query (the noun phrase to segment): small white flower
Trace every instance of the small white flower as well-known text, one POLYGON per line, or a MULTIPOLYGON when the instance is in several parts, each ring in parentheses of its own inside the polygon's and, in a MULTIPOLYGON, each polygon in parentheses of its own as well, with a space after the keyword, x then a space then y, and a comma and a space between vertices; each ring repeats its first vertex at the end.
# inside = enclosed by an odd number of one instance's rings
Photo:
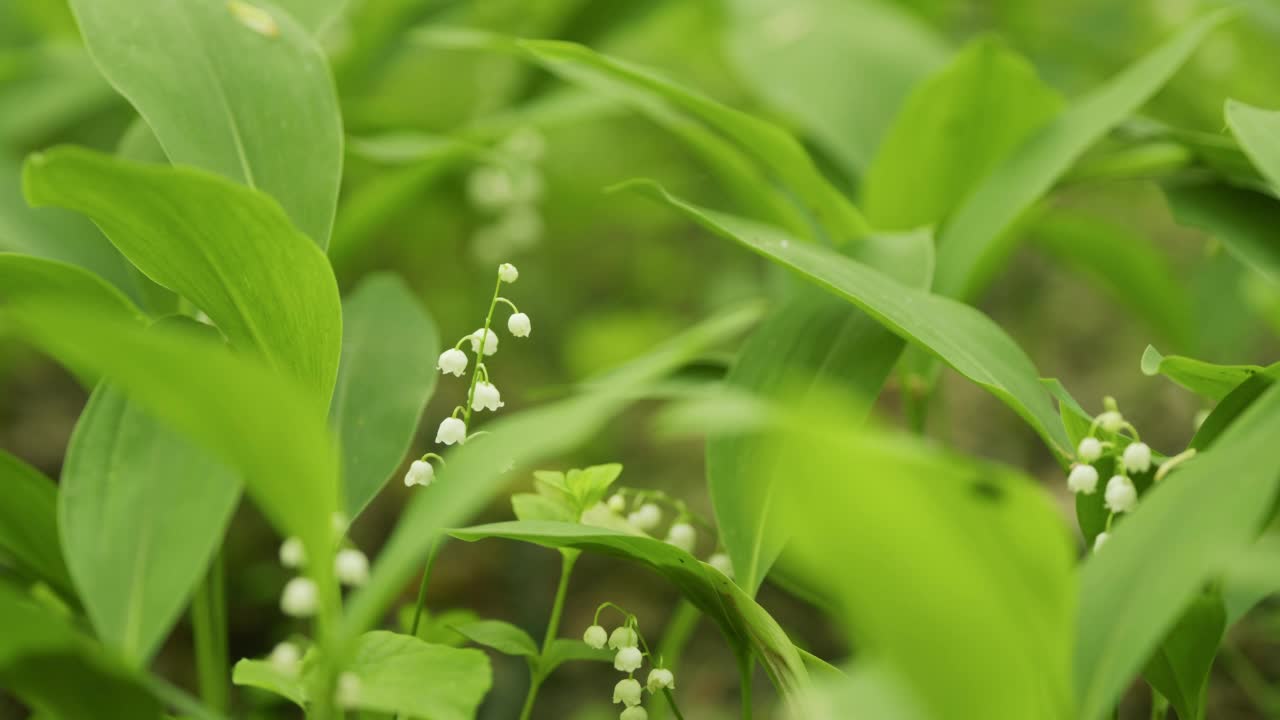
POLYGON ((292 643, 285 641, 277 644, 270 653, 268 661, 275 670, 286 675, 296 675, 301 659, 301 652, 297 646, 292 643))
POLYGON ((643 661, 643 657, 641 651, 636 647, 622 647, 615 656, 614 665, 616 670, 629 673, 633 672, 641 666, 643 661))
POLYGON ((473 353, 479 353, 481 339, 484 338, 484 343, 483 354, 486 356, 491 356, 497 352, 499 340, 497 334, 492 330, 488 330, 487 336, 484 328, 480 328, 473 332, 468 338, 472 348, 473 353))
POLYGON ((519 274, 518 269, 513 265, 509 263, 504 263, 499 266, 498 272, 500 280, 505 283, 509 284, 514 283, 518 280, 519 274))
POLYGON ((626 626, 622 626, 615 629, 610 635, 608 642, 608 647, 615 650, 630 647, 636 647, 638 644, 638 636, 633 628, 626 626))
POLYGON ((642 700, 642 688, 639 682, 633 678, 629 677, 618 682, 615 686, 613 694, 613 704, 622 703, 629 707, 639 705, 642 700))
POLYGON ((353 708, 360 704, 361 696, 361 682, 359 677, 351 672, 344 672, 338 676, 335 700, 338 705, 344 708, 353 708))
POLYGON ((368 560, 365 554, 356 548, 344 548, 335 555, 335 574, 340 583, 349 586, 359 586, 367 582, 369 575, 369 567, 368 560))
POLYGON ((499 390, 491 383, 482 381, 477 384, 474 393, 472 405, 472 410, 476 411, 489 410, 494 411, 504 406, 500 396, 499 390))
POLYGON ((305 548, 301 539, 297 537, 289 537, 284 540, 279 549, 279 560, 284 567, 293 569, 298 568, 304 565, 306 561, 306 557, 305 548))
POLYGON ((687 552, 692 552, 696 544, 696 530, 690 523, 679 522, 672 525, 669 529, 665 541, 670 544, 687 552))
POLYGON ((620 720, 648 720, 648 715, 646 710, 640 705, 625 708, 620 715, 620 720))
POLYGON ((407 488, 416 485, 425 487, 430 486, 434 480, 434 468, 430 462, 419 459, 412 463, 404 478, 404 482, 407 488))
POLYGON ((635 511, 628 514, 627 521, 634 527, 639 530, 646 532, 655 528, 661 523, 662 515, 661 511, 657 505, 650 503, 645 503, 635 511))
POLYGON ((602 626, 596 625, 592 625, 584 632, 583 641, 590 647, 594 649, 603 649, 606 644, 608 635, 606 631, 602 626))
POLYGON ((1092 463, 1096 461, 1101 457, 1103 448, 1101 443, 1097 438, 1087 437, 1080 441, 1078 448, 1078 456, 1081 462, 1086 463, 1092 463))
POLYGON ((1097 417, 1098 424, 1105 431, 1114 433, 1119 431, 1123 428, 1125 421, 1122 415, 1117 411, 1112 410, 1104 412, 1097 417))
POLYGON ((1104 531, 1098 534, 1095 538, 1093 546, 1093 551, 1096 552, 1109 540, 1110 534, 1104 531))
POLYGON ((443 420, 439 426, 435 442, 450 445, 457 443, 461 443, 465 441, 467 428, 464 422, 460 419, 453 417, 448 417, 443 420))
POLYGON ((467 180, 467 188, 469 200, 475 207, 486 210, 495 210, 511 204, 515 194, 514 184, 510 173, 502 167, 490 166, 481 166, 471 172, 467 180))
POLYGON ((541 132, 532 127, 524 127, 514 132, 502 142, 501 149, 506 152, 526 162, 535 162, 541 158, 545 149, 546 141, 541 132))
POLYGON ((318 589, 314 581, 306 577, 297 577, 290 580, 284 588, 281 599, 281 609, 285 614, 295 617, 309 617, 317 611, 319 602, 318 589))
POLYGON ((464 352, 456 348, 450 348, 442 353, 439 357, 436 368, 444 374, 451 374, 457 377, 461 377, 464 373, 468 365, 468 358, 464 352))
POLYGON ((660 689, 674 689, 674 675, 669 669, 663 668, 655 668, 650 671, 647 680, 646 685, 650 693, 656 694, 660 689))
POLYGON ((1092 466, 1085 464, 1077 464, 1072 467, 1067 480, 1068 488, 1072 493, 1090 495, 1096 491, 1099 479, 1098 471, 1092 466))
POLYGON ((345 532, 349 524, 347 516, 342 511, 336 511, 331 516, 331 528, 335 535, 340 538, 345 532))
POLYGON ((509 317, 507 325, 509 332, 516 337, 529 337, 531 330, 531 323, 527 314, 523 313, 514 313, 509 317))
POLYGON ((728 577, 733 578, 733 566, 730 557, 724 553, 715 553, 706 561, 712 566, 728 577))
POLYGON ((1107 508, 1114 513, 1128 512, 1135 506, 1137 499, 1136 489, 1130 480, 1124 476, 1116 475, 1109 480, 1105 492, 1105 503, 1107 508))
POLYGON ((1142 473, 1147 471, 1151 465, 1152 456, 1151 449, 1144 443, 1136 442, 1127 446, 1124 451, 1122 456, 1123 462, 1127 470, 1132 473, 1142 473))
POLYGON ((615 513, 620 514, 625 511, 627 503, 625 498, 620 495, 616 494, 607 499, 607 505, 609 509, 615 513))

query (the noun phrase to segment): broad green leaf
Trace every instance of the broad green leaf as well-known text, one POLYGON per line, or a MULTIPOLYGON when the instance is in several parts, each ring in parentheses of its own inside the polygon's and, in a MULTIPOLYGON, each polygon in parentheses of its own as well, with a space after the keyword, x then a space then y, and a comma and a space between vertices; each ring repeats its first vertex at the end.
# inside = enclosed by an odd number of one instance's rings
POLYGON ((1148 345, 1142 357, 1141 364, 1142 372, 1148 376, 1163 375, 1184 388, 1215 401, 1221 400, 1252 376, 1265 370, 1261 367, 1249 365, 1219 365, 1181 356, 1164 356, 1152 346, 1148 345))
MULTIPOLYGON (((831 386, 840 386, 859 407, 848 409, 851 416, 865 416, 905 347, 903 340, 842 299, 814 287, 804 286, 765 319, 745 342, 727 376, 725 383, 770 400, 781 400, 803 387, 809 392, 831 386)), ((781 550, 786 534, 777 524, 773 484, 752 482, 774 478, 753 472, 771 442, 768 433, 716 434, 707 440, 707 479, 721 540, 733 561, 736 582, 749 594, 754 595, 781 550)), ((874 236, 854 249, 883 243, 901 254, 897 258, 884 252, 864 250, 857 255, 916 287, 928 287, 932 272, 932 238, 926 233, 895 236, 874 236)))
POLYGON ((341 311, 336 282, 325 255, 292 226, 276 202, 258 192, 201 171, 132 163, 68 146, 29 158, 23 180, 28 198, 35 205, 55 205, 87 214, 134 264, 155 281, 194 302, 239 349, 259 352, 272 366, 299 379, 317 398, 328 401, 336 378, 341 342, 341 311))
POLYGON ((1273 192, 1280 192, 1280 111, 1262 109, 1234 100, 1228 100, 1225 105, 1225 115, 1227 124, 1239 142, 1242 149, 1262 175, 1269 182, 1273 192))
POLYGON ((131 402, 120 389, 104 383, 95 390, 78 421, 68 447, 58 500, 58 527, 66 560, 80 597, 98 637, 131 665, 145 666, 177 620, 218 546, 240 495, 240 484, 234 472, 208 452, 131 402))
POLYGON ((473 649, 461 649, 429 644, 412 636, 384 631, 372 631, 360 637, 352 659, 346 670, 360 679, 359 699, 356 705, 359 709, 391 713, 427 720, 472 720, 481 701, 491 686, 490 662, 483 652, 473 649))
POLYGON ((803 207, 815 214, 817 224, 826 230, 836 245, 865 235, 869 228, 861 214, 822 174, 799 142, 777 126, 716 102, 661 77, 650 70, 599 54, 581 45, 558 41, 522 41, 518 44, 550 70, 562 75, 570 75, 580 82, 588 80, 595 86, 617 87, 626 95, 639 90, 655 96, 705 123, 733 141, 776 176, 797 198, 803 207))
POLYGON ((13 455, 0 450, 0 487, 4 488, 6 501, 0 505, 0 554, 22 572, 47 583, 68 597, 72 596, 70 577, 61 552, 56 523, 57 488, 51 480, 13 455))
POLYGON ((641 181, 632 186, 680 211, 705 228, 799 274, 802 278, 846 299, 900 337, 934 355, 1005 402, 1033 428, 1058 457, 1070 455, 1069 441, 1029 358, 1002 329, 978 310, 950 299, 913 288, 828 249, 791 239, 779 230, 690 204, 671 196, 655 184, 641 181))
POLYGON ((22 595, 6 584, 0 584, 0 686, 31 708, 37 716, 74 720, 102 717, 104 707, 120 717, 154 720, 164 717, 161 706, 144 689, 137 678, 74 630, 68 619, 22 595))
POLYGON ((1263 371, 1252 375, 1220 400, 1197 430, 1189 445, 1198 451, 1202 451, 1211 445, 1249 407, 1275 382, 1276 377, 1280 377, 1280 362, 1270 366, 1263 371))
MULTIPOLYGON (((5 46, 0 51, 0 144, 7 148, 32 147, 48 142, 50 138, 82 122, 95 120, 119 102, 109 85, 103 81, 90 59, 78 42, 49 41, 18 48, 5 46)), ((7 24, 8 19, 0 15, 0 25, 7 24)), ((50 7, 54 3, 40 3, 50 7)))
POLYGON ((597 649, 591 647, 582 642, 580 638, 556 638, 552 643, 547 652, 541 657, 538 670, 544 677, 566 662, 582 661, 612 663, 615 653, 607 648, 597 649))
POLYGON ((351 635, 373 626, 415 574, 441 531, 479 512, 512 478, 511 471, 559 455, 582 443, 613 416, 637 398, 636 393, 713 346, 737 336, 759 317, 759 308, 750 305, 715 317, 658 346, 653 352, 604 375, 569 399, 501 418, 484 427, 488 433, 449 451, 436 483, 415 495, 378 557, 368 584, 355 593, 348 604, 347 631, 351 635))
POLYGON ((326 28, 328 24, 341 14, 348 0, 273 0, 273 4, 287 12, 302 26, 314 34, 326 28))
MULTIPOLYGON (((309 558, 328 558, 333 553, 332 518, 338 507, 338 460, 325 423, 324 406, 290 379, 277 374, 254 359, 230 352, 224 345, 184 327, 157 326, 147 330, 124 318, 49 297, 11 297, 0 287, 0 322, 67 365, 93 368, 128 394, 129 399, 208 449, 237 470, 250 495, 281 534, 301 537, 309 558)), ((330 562, 309 562, 308 570, 321 586, 323 607, 336 600, 330 562)))
POLYGON ((267 660, 240 659, 233 668, 232 681, 235 685, 251 687, 270 692, 287 699, 299 707, 305 709, 307 696, 305 684, 299 674, 284 672, 267 660))
MULTIPOLYGON (((337 200, 342 160, 342 130, 335 90, 322 49, 299 23, 268 4, 257 6, 244 0, 186 0, 178 4, 167 0, 72 0, 71 5, 91 56, 109 82, 131 102, 153 131, 173 163, 200 168, 257 188, 274 197, 301 230, 322 248, 327 247, 337 200), (247 7, 267 17, 256 25, 239 10, 247 7)), ((310 5, 317 13, 333 3, 291 1, 292 6, 310 5)))
POLYGON ((1221 592, 1215 589, 1202 592, 1193 600, 1149 662, 1143 673, 1146 680, 1168 700, 1176 711, 1179 720, 1204 720, 1210 671, 1226 626, 1227 617, 1221 592))
POLYGON ((787 474, 780 499, 793 536, 786 560, 814 586, 835 599, 838 618, 858 652, 854 670, 870 661, 896 676, 932 718, 963 717, 1012 720, 1043 718, 1073 720, 1070 667, 1074 605, 1073 548, 1060 515, 1038 484, 1010 469, 946 453, 914 437, 880 431, 847 429, 858 419, 800 404, 779 426, 784 442, 770 469, 787 474))
POLYGON ((1273 532, 1266 532, 1255 543, 1232 559, 1223 573, 1222 582, 1222 593, 1226 611, 1227 626, 1232 626, 1264 599, 1280 591, 1280 573, 1276 572, 1280 565, 1280 536, 1273 532))
POLYGON ((998 248, 1000 238, 1025 210, 1029 209, 1082 154, 1114 126, 1135 112, 1170 79, 1210 31, 1230 16, 1220 10, 1191 23, 1166 42, 1087 95, 1074 101, 1067 110, 1029 137, 1019 148, 998 165, 959 207, 940 235, 938 275, 934 288, 942 295, 964 298, 973 294, 985 264, 993 262, 992 251, 998 248))
POLYGON ((762 663, 775 685, 784 696, 799 690, 808 684, 807 672, 790 640, 772 617, 725 576, 673 545, 649 536, 635 535, 573 523, 513 521, 481 525, 449 532, 455 537, 469 541, 491 538, 505 538, 555 548, 569 548, 615 556, 645 565, 670 581, 687 599, 718 624, 725 636, 737 649, 750 651, 762 663))
POLYGON ((1223 243, 1232 256, 1256 270, 1273 284, 1280 285, 1280 240, 1276 237, 1274 219, 1280 211, 1280 202, 1261 193, 1219 185, 1205 186, 1165 187, 1165 193, 1177 223, 1203 230, 1215 239, 1223 243))
POLYGON ((1038 216, 1029 230, 1034 243, 1067 266, 1091 279, 1125 305, 1163 337, 1181 346, 1189 345, 1192 337, 1190 294, 1174 274, 1162 252, 1147 238, 1131 228, 1087 213, 1052 209, 1038 216))
POLYGON ((862 183, 862 204, 870 222, 879 229, 906 229, 935 224, 945 219, 989 172, 1034 131, 1056 116, 1062 104, 1061 96, 1039 79, 1033 66, 994 37, 986 36, 969 43, 945 68, 917 86, 900 110, 878 149, 862 183))
POLYGON ((452 628, 474 643, 491 648, 507 655, 533 658, 539 655, 539 648, 531 636, 523 630, 509 623, 496 620, 479 620, 472 622, 456 625, 452 628))
POLYGON ((435 361, 439 352, 439 337, 434 321, 400 279, 392 274, 378 274, 367 277, 343 302, 342 357, 330 412, 331 421, 340 438, 346 515, 351 519, 358 515, 400 465, 412 441, 420 416, 436 385, 435 361))
POLYGON ((871 0, 794 0, 783 4, 760 0, 735 0, 729 2, 728 53, 743 82, 809 133, 851 178, 863 172, 891 121, 912 87, 946 60, 947 49, 941 37, 894 3, 871 0), (857 68, 856 72, 841 73, 838 83, 832 81, 832 68, 857 68))
POLYGON ((1272 385, 1206 450, 1145 493, 1139 504, 1114 531, 1102 551, 1092 554, 1080 572, 1080 607, 1075 657, 1076 694, 1080 720, 1098 720, 1106 715, 1193 598, 1232 553, 1243 549, 1255 538, 1269 515, 1279 476, 1280 448, 1274 440, 1280 435, 1280 393, 1272 385))

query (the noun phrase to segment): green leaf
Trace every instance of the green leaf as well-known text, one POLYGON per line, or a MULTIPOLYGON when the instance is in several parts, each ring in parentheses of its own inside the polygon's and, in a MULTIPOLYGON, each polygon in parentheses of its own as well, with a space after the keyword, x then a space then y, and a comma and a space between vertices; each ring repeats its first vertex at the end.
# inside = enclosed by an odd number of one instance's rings
POLYGON ((380 554, 369 582, 352 596, 347 606, 347 631, 352 634, 373 626, 420 569, 422 560, 443 530, 479 512, 511 479, 511 471, 561 454, 587 440, 600 426, 635 399, 637 391, 679 367, 710 347, 736 336, 759 317, 759 308, 749 306, 714 317, 665 343, 648 354, 601 377, 569 399, 504 417, 486 426, 488 433, 449 451, 438 482, 414 496, 380 554))
POLYGON ((557 638, 553 642, 539 662, 539 672, 544 676, 548 675, 565 662, 581 661, 612 663, 615 653, 607 648, 597 649, 590 647, 579 639, 557 638))
POLYGON ((496 620, 479 620, 474 622, 459 624, 451 627, 472 642, 490 648, 507 655, 528 657, 532 658, 538 656, 539 652, 537 644, 527 632, 509 623, 496 620))
POLYGON ((322 30, 342 12, 348 0, 274 0, 274 4, 287 12, 305 28, 313 33, 322 30))
POLYGON ((1070 445, 1060 421, 1039 381, 1033 363, 1011 338, 989 318, 973 307, 905 285, 828 249, 791 239, 779 230, 690 204, 674 197, 655 184, 641 181, 630 185, 678 210, 705 228, 799 274, 803 278, 853 303, 899 337, 929 352, 1006 403, 1036 431, 1055 454, 1062 458, 1070 454, 1070 445))
POLYGON ((89 307, 102 308, 143 321, 143 315, 128 297, 97 275, 77 265, 26 255, 0 253, 0 277, 3 281, 6 296, 13 297, 20 295, 54 295, 89 307))
POLYGON ((993 251, 998 250, 1001 237, 1023 213, 1053 185, 1085 151, 1114 126, 1132 114, 1163 86, 1213 28, 1230 16, 1220 10, 1197 20, 1103 85, 1072 103, 1068 109, 1028 138, 1014 153, 1001 162, 967 198, 948 222, 939 239, 939 269, 935 289, 942 295, 964 298, 973 294, 985 265, 994 261, 993 251))
POLYGON ((179 617, 193 589, 199 583, 222 538, 240 494, 240 483, 232 470, 197 445, 127 399, 122 390, 105 383, 94 391, 73 432, 63 469, 58 504, 58 527, 67 564, 97 636, 131 665, 145 666, 179 617))
POLYGON ((906 434, 848 429, 858 419, 808 404, 795 407, 779 422, 780 450, 767 467, 787 476, 779 501, 794 535, 785 561, 811 585, 835 601, 838 619, 862 658, 872 658, 901 679, 932 717, 950 717, 955 708, 965 708, 963 716, 997 719, 1053 718, 1072 720, 1070 660, 1074 606, 1073 547, 1058 510, 1035 482, 1013 470, 944 452, 906 434))
POLYGON ((298 674, 283 672, 268 660, 241 659, 235 664, 232 674, 232 681, 235 685, 253 687, 273 693, 289 700, 299 707, 305 709, 306 705, 306 688, 302 678, 298 674))
POLYGON ((0 487, 4 488, 6 501, 0 505, 0 552, 22 572, 45 582, 68 597, 72 596, 70 577, 61 552, 56 523, 57 488, 51 480, 13 455, 0 450, 0 487))
MULTIPOLYGON (((342 160, 342 129, 336 95, 323 52, 313 37, 289 16, 264 3, 257 11, 270 15, 261 31, 251 28, 235 10, 249 3, 223 0, 72 0, 71 5, 91 56, 109 83, 130 101, 152 129, 172 163, 200 168, 260 189, 278 200, 295 224, 322 248, 327 247, 337 200, 342 160)), ((329 2, 308 3, 319 13, 329 2)), ((290 5, 301 8, 305 3, 295 0, 290 5)))
POLYGON ((342 354, 330 415, 341 442, 346 516, 354 519, 385 484, 389 476, 398 468, 411 444, 422 413, 436 386, 435 362, 441 348, 436 324, 414 295, 397 276, 385 273, 368 276, 343 302, 342 354))
POLYGON ((1274 219, 1280 208, 1276 199, 1260 193, 1221 185, 1204 186, 1166 187, 1165 192, 1177 223, 1200 229, 1224 244, 1230 254, 1246 265, 1256 270, 1273 284, 1280 285, 1280 244, 1275 235, 1274 219))
POLYGON ((943 39, 903 8, 884 2, 846 2, 842 0, 796 0, 783 4, 759 0, 735 0, 729 3, 728 52, 741 80, 782 113, 804 128, 840 165, 850 177, 858 177, 866 167, 882 136, 913 86, 946 60, 947 50, 943 39), (842 74, 839 82, 830 82, 831 68, 857 68, 857 72, 842 74))
POLYGON ((1280 111, 1262 109, 1234 100, 1228 99, 1224 107, 1226 122, 1240 144, 1241 148, 1269 183, 1274 192, 1280 192, 1280 111))
POLYGON ((1146 492, 1138 506, 1115 530, 1102 551, 1092 554, 1081 571, 1075 664, 1077 699, 1080 720, 1098 720, 1106 715, 1196 594, 1231 554, 1249 545, 1268 517, 1279 477, 1275 472, 1280 456, 1275 438, 1280 436, 1280 392, 1273 387, 1265 392, 1205 451, 1146 492))
POLYGON ((1210 671, 1226 626, 1227 615, 1221 592, 1215 589, 1200 593, 1181 616, 1144 670, 1144 676, 1151 685, 1170 701, 1180 720, 1204 720, 1210 671))
MULTIPOLYGON (((325 424, 323 405, 288 378, 282 377, 252 358, 233 353, 225 346, 187 328, 162 325, 144 330, 128 319, 54 298, 8 297, 0 287, 0 322, 8 323, 18 334, 68 365, 95 368, 124 391, 132 401, 208 449, 237 470, 250 495, 281 534, 301 537, 309 558, 331 558, 333 550, 332 516, 338 509, 338 460, 325 424)), ((335 599, 331 562, 315 561, 307 568, 321 587, 323 604, 335 599)))
POLYGON ((429 720, 472 720, 481 701, 491 686, 491 672, 488 658, 479 650, 454 648, 429 644, 412 636, 385 631, 372 631, 360 637, 352 660, 346 669, 360 679, 357 708, 404 715, 429 720))
POLYGON ((297 378, 318 397, 327 403, 335 381, 341 344, 341 310, 336 282, 325 255, 292 226, 278 205, 263 194, 195 169, 136 164, 78 148, 66 147, 31 156, 25 168, 24 183, 28 198, 35 205, 57 205, 92 217, 127 258, 156 282, 186 297, 208 316, 236 347, 261 353, 272 366, 297 378))
POLYGON ((1275 378, 1280 375, 1280 363, 1269 366, 1262 372, 1251 376, 1221 399, 1197 430, 1189 446, 1199 451, 1206 449, 1246 410, 1275 382, 1275 378))
POLYGON ((571 505, 540 494, 524 493, 512 494, 511 501, 514 515, 520 520, 547 520, 569 522, 574 522, 579 518, 571 505))
POLYGON ((573 523, 515 521, 476 526, 449 532, 455 537, 468 541, 490 538, 502 538, 532 543, 551 548, 571 548, 619 557, 647 566, 667 579, 692 603, 719 625, 726 638, 738 649, 750 650, 763 665, 777 688, 786 695, 807 685, 807 673, 793 645, 773 618, 726 577, 682 550, 658 539, 573 523))
POLYGON ((156 720, 164 717, 161 707, 146 691, 135 676, 75 632, 67 619, 23 596, 6 584, 0 584, 0 686, 27 705, 38 715, 70 720, 101 717, 104 707, 120 717, 156 720))
POLYGON ((1261 367, 1250 365, 1219 365, 1181 356, 1165 356, 1148 344, 1141 361, 1142 372, 1148 376, 1163 375, 1184 388, 1215 401, 1220 401, 1252 376, 1265 370, 1261 367))
MULTIPOLYGON (((764 320, 746 341, 726 378, 726 384, 769 400, 784 400, 801 388, 806 394, 837 384, 858 406, 849 408, 851 417, 865 417, 905 347, 904 341, 846 301, 814 287, 804 286, 764 320)), ((781 550, 786 534, 777 525, 772 476, 753 472, 772 442, 767 433, 713 435, 707 442, 707 480, 721 539, 732 560, 736 582, 749 594, 754 595, 781 550)), ((905 276, 915 274, 914 285, 927 286, 931 278, 933 245, 927 232, 888 237, 875 235, 867 244, 892 245, 902 256, 895 261, 887 254, 863 251, 860 256, 875 260, 882 269, 905 276)))
POLYGON ((989 35, 970 42, 946 67, 918 86, 898 112, 864 177, 862 202, 870 222, 879 229, 906 229, 935 224, 946 218, 990 171, 1010 154, 1027 136, 1056 116, 1063 102, 1059 94, 1039 79, 1032 64, 989 35))

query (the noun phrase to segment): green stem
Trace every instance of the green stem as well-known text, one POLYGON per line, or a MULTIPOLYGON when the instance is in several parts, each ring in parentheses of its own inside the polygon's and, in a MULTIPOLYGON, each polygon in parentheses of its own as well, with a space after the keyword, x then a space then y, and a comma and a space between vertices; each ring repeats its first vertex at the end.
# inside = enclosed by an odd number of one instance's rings
POLYGON ((1168 714, 1169 702, 1160 692, 1151 686, 1151 720, 1165 720, 1168 714))
POLYGON ((426 596, 430 574, 442 543, 442 538, 437 537, 432 543, 424 568, 411 624, 410 635, 416 637, 425 605, 426 596))
POLYGON ((579 555, 577 550, 561 550, 562 558, 562 566, 556 592, 538 661, 531 669, 530 683, 519 719, 526 720, 530 718, 539 688, 544 678, 540 669, 543 664, 542 660, 549 654, 551 646, 557 637, 572 570, 579 555))
POLYGON ((738 650, 738 655, 740 678, 741 706, 741 716, 743 720, 751 720, 752 714, 752 682, 754 666, 754 657, 750 651, 746 649, 738 650))
POLYGON ((503 283, 500 276, 496 282, 492 298, 488 308, 476 355, 475 362, 464 409, 464 421, 469 435, 471 430, 471 422, 472 408, 476 386, 481 372, 482 363, 485 356, 484 352, 492 320, 503 283))
MULTIPOLYGON (((671 617, 658 644, 658 653, 664 667, 676 673, 684 649, 701 619, 701 612, 687 600, 682 600, 671 617)), ((667 710, 661 705, 651 707, 650 720, 665 720, 667 710)), ((679 710, 674 705, 673 697, 668 698, 677 718, 681 717, 679 710)))
POLYGON ((222 556, 219 552, 213 559, 206 576, 193 596, 190 610, 196 656, 196 666, 200 695, 206 705, 215 712, 224 713, 229 707, 227 628, 222 556))
POLYGON ((684 717, 678 707, 671 691, 669 688, 663 688, 663 693, 668 705, 678 720, 684 720, 684 717))

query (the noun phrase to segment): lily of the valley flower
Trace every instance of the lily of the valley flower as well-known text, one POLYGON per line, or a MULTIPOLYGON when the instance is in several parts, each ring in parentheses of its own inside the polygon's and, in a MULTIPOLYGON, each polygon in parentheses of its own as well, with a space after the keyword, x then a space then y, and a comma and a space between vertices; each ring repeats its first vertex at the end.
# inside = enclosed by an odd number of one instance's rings
POLYGON ((507 327, 510 333, 516 337, 529 337, 531 330, 531 324, 529 316, 521 312, 512 314, 508 319, 507 327))
MULTIPOLYGON (((451 374, 457 377, 461 377, 464 373, 468 365, 468 358, 464 352, 456 348, 450 348, 442 353, 439 357, 437 364, 437 368, 444 374, 451 374)), ((476 343, 473 340, 473 347, 476 343)))
POLYGON ((1080 441, 1078 448, 1078 456, 1081 462, 1086 463, 1092 463, 1096 461, 1101 457, 1103 449, 1101 442, 1097 438, 1087 437, 1080 441))
POLYGON ((620 715, 620 720, 648 720, 648 714, 644 707, 638 705, 637 705, 626 708, 620 715))
POLYGON ((298 568, 304 565, 306 560, 305 548, 300 538, 296 537, 289 537, 284 540, 279 549, 279 559, 282 565, 287 568, 294 569, 298 568))
POLYGON ((1092 466, 1085 464, 1078 464, 1072 467, 1067 480, 1068 488, 1072 493, 1090 495, 1096 491, 1099 479, 1098 471, 1092 466))
POLYGON ((440 425, 436 437, 436 442, 448 445, 465 442, 467 430, 466 425, 462 420, 454 417, 448 417, 443 420, 440 425))
POLYGON ((1130 511, 1135 506, 1137 499, 1136 489, 1130 479, 1120 475, 1116 475, 1109 480, 1105 492, 1105 505, 1112 513, 1121 513, 1130 511))
POLYGON ((656 505, 652 503, 645 503, 635 511, 628 514, 627 521, 634 527, 639 530, 647 532, 655 528, 661 523, 662 515, 660 508, 656 505))
POLYGON ((301 652, 295 644, 285 641, 277 644, 270 653, 268 661, 276 671, 286 675, 295 675, 298 671, 301 658, 301 652))
POLYGON ((1096 537, 1093 546, 1094 553, 1096 552, 1110 539, 1110 533, 1104 531, 1099 533, 1096 537))
POLYGON ((600 649, 604 648, 608 638, 606 630, 601 625, 592 625, 584 632, 583 641, 590 647, 594 649, 600 649))
POLYGON ((614 660, 614 666, 616 670, 629 673, 633 672, 639 668, 643 662, 643 656, 639 648, 633 646, 629 647, 623 647, 618 650, 614 660))
POLYGON ((499 390, 491 382, 482 381, 476 384, 472 405, 472 409, 475 411, 487 410, 494 411, 504 406, 500 396, 499 390))
POLYGON ((650 671, 647 679, 646 686, 650 693, 656 693, 662 689, 675 689, 673 672, 665 668, 655 668, 650 671))
POLYGON ((639 682, 630 676, 616 683, 613 694, 613 704, 623 703, 629 707, 639 705, 642 700, 642 688, 639 682))
POLYGON ((608 508, 615 513, 621 514, 626 508, 626 499, 620 495, 616 494, 608 498, 607 503, 608 508))
POLYGON ((633 628, 626 626, 622 626, 615 629, 608 638, 608 647, 612 649, 633 648, 638 646, 638 636, 636 632, 633 628))
POLYGON ((353 708, 359 705, 361 698, 361 682, 359 677, 351 672, 345 672, 338 676, 335 699, 338 705, 344 708, 353 708))
POLYGON ((354 548, 344 548, 335 555, 335 574, 340 583, 353 587, 362 585, 368 580, 369 574, 368 560, 364 553, 354 548))
POLYGON ((418 485, 425 487, 430 486, 434 480, 435 475, 434 468, 429 462, 420 459, 413 461, 404 478, 404 482, 407 487, 418 485))
POLYGON ((509 284, 514 283, 518 280, 519 274, 518 269, 513 265, 509 263, 504 263, 499 266, 498 274, 501 281, 509 284))
POLYGON ((670 527, 665 541, 670 544, 687 552, 692 552, 696 543, 696 530, 691 524, 683 522, 677 522, 670 527))
POLYGON ((486 331, 483 327, 473 332, 468 338, 473 352, 479 354, 481 351, 481 339, 484 338, 483 355, 488 356, 492 356, 497 352, 499 342, 497 334, 491 329, 486 331))
POLYGON ((1113 410, 1108 410, 1099 415, 1096 419, 1100 427, 1105 431, 1115 433, 1120 431, 1125 425, 1125 420, 1123 416, 1119 411, 1113 410))
POLYGON ((314 615, 318 608, 319 600, 318 589, 314 581, 306 577, 297 577, 290 580, 285 586, 281 598, 281 609, 285 614, 295 617, 308 617, 314 615))
POLYGON ((1150 468, 1152 457, 1151 449, 1144 443, 1138 441, 1127 446, 1124 451, 1122 457, 1123 462, 1127 470, 1132 473, 1141 473, 1145 472, 1150 468))
POLYGON ((714 553, 707 561, 710 565, 718 570, 728 577, 733 578, 733 566, 730 557, 724 553, 714 553))

